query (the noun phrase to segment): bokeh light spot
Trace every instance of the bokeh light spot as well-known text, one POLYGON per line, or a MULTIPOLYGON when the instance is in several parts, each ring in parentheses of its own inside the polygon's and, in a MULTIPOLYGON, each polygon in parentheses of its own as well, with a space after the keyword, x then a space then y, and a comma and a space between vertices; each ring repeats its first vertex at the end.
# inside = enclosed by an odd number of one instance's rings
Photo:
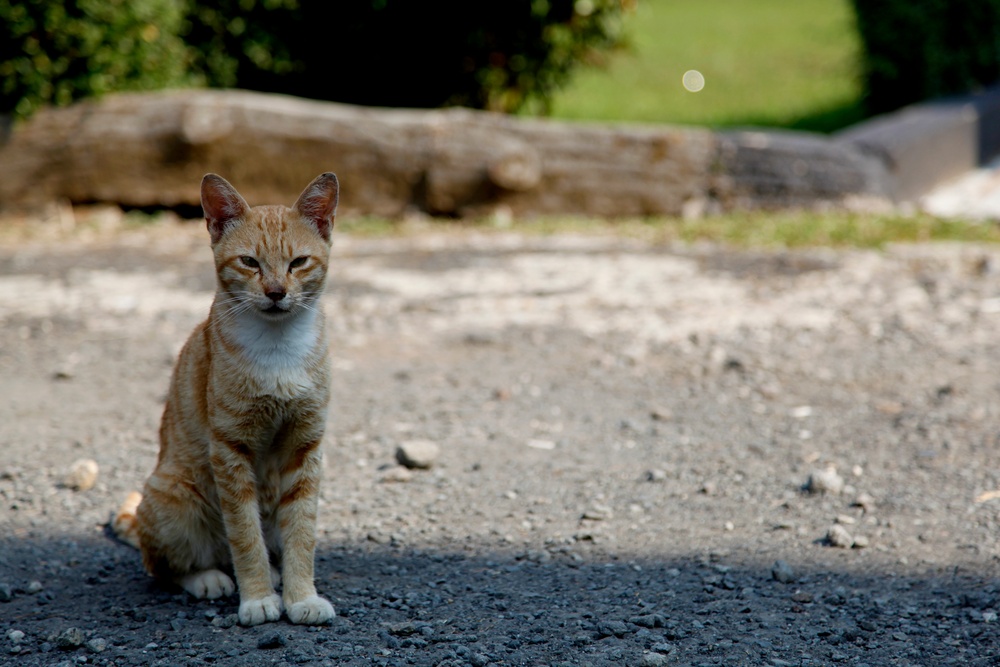
POLYGON ((685 72, 682 78, 682 83, 685 89, 691 92, 699 92, 705 87, 705 78, 698 70, 690 70, 685 72))

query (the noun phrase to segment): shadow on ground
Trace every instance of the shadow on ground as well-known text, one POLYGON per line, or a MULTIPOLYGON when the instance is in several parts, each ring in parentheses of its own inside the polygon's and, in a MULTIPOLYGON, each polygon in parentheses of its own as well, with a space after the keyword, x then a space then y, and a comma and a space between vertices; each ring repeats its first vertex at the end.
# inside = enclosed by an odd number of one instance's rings
POLYGON ((598 561, 547 552, 467 554, 388 544, 322 544, 317 557, 318 586, 339 610, 333 625, 306 629, 282 622, 251 628, 232 625, 237 601, 206 602, 155 587, 141 572, 137 552, 100 534, 0 540, 0 582, 6 585, 0 610, 5 635, 2 661, 26 666, 83 663, 114 665, 291 664, 318 665, 537 665, 666 665, 992 665, 1000 651, 995 609, 1000 586, 970 571, 925 576, 884 573, 865 577, 849 572, 795 572, 793 582, 780 583, 772 576, 771 565, 732 565, 717 556, 678 556, 661 560, 631 559, 624 553, 598 561))

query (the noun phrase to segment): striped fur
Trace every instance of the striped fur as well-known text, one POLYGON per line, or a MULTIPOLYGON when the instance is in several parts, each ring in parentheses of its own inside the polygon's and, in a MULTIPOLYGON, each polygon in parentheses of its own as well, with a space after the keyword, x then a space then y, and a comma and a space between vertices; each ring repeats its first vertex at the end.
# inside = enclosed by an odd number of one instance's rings
POLYGON ((337 177, 327 172, 308 185, 294 206, 249 206, 230 184, 217 175, 207 174, 202 183, 202 199, 217 269, 217 291, 208 319, 196 328, 181 351, 175 367, 160 427, 160 452, 156 467, 140 494, 130 494, 112 523, 119 538, 140 548, 146 570, 155 577, 177 583, 198 598, 213 598, 231 594, 235 585, 227 572, 234 572, 240 595, 239 620, 247 626, 279 619, 283 608, 292 623, 323 624, 335 615, 331 603, 317 595, 314 584, 315 527, 321 464, 321 445, 329 396, 329 375, 324 320, 319 300, 325 284, 338 190, 337 177), (281 597, 274 589, 281 581, 281 597))

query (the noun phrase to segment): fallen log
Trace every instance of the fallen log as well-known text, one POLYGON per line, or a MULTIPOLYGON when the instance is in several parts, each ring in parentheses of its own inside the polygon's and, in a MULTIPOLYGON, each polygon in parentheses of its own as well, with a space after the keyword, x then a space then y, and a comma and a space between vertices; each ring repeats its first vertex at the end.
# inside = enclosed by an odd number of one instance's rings
POLYGON ((696 128, 583 124, 521 118, 464 109, 426 110, 368 108, 241 91, 188 90, 114 95, 61 108, 48 108, 14 127, 0 142, 0 207, 19 207, 59 200, 81 203, 108 202, 130 207, 199 206, 199 181, 205 172, 217 172, 235 184, 251 203, 293 201, 302 184, 324 170, 337 172, 344 188, 340 207, 344 213, 398 216, 413 211, 450 216, 486 215, 501 208, 515 215, 574 214, 610 217, 672 215, 701 210, 843 203, 852 197, 884 195, 877 160, 819 137, 768 133, 718 133, 696 128))

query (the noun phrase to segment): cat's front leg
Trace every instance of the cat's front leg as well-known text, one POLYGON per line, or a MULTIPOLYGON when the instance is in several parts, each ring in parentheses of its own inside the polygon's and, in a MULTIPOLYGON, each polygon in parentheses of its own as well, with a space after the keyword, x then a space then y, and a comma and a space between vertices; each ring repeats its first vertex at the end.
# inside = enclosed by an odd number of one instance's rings
POLYGON ((292 454, 281 472, 278 518, 282 544, 282 568, 283 598, 288 618, 292 623, 313 625, 328 623, 336 614, 329 601, 317 594, 314 581, 314 564, 319 480, 321 475, 320 435, 315 435, 289 448, 292 454))
POLYGON ((261 525, 252 451, 247 445, 214 432, 211 447, 211 463, 240 596, 239 619, 241 624, 249 626, 280 619, 282 611, 282 599, 275 592, 271 578, 271 571, 261 525))

